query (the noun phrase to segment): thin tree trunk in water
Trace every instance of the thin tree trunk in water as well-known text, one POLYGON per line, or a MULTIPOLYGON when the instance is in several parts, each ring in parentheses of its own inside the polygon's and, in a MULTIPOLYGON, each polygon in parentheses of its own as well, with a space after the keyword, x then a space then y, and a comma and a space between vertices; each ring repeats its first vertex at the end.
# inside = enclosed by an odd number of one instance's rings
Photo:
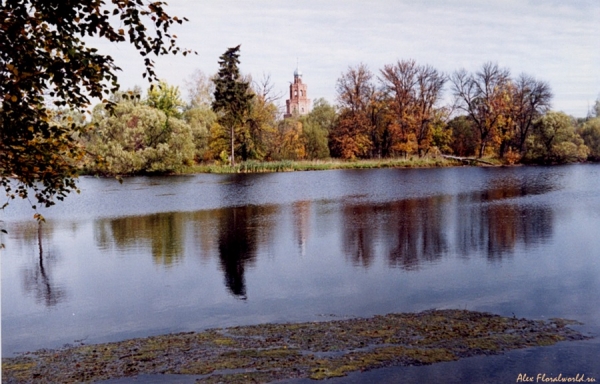
POLYGON ((42 267, 43 269, 42 260, 43 256, 42 239, 42 221, 38 222, 38 242, 39 252, 40 264, 42 267))
POLYGON ((230 133, 231 137, 230 142, 231 140, 231 154, 230 163, 232 167, 235 165, 234 154, 234 128, 232 124, 231 128, 231 132, 230 133))

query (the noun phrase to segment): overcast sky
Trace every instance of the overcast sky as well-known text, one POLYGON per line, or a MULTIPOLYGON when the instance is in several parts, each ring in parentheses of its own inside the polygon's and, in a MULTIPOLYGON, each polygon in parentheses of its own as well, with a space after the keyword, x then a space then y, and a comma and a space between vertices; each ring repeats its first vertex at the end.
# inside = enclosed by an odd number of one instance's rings
MULTIPOLYGON (((461 68, 476 72, 488 60, 510 69, 514 77, 524 72, 549 83, 554 93, 553 108, 578 117, 585 116, 600 94, 600 0, 501 0, 487 1, 465 0, 343 0, 243 0, 200 1, 196 0, 169 0, 168 10, 172 16, 186 16, 190 21, 174 28, 180 46, 198 51, 198 56, 170 56, 157 59, 156 71, 159 77, 185 90, 185 81, 197 68, 210 75, 218 70, 218 58, 227 48, 241 44, 241 71, 258 79, 269 73, 276 90, 284 96, 279 102, 284 103, 298 61, 311 99, 322 97, 335 104, 335 82, 347 68, 362 62, 377 74, 384 65, 407 59, 414 59, 419 64, 428 64, 447 74, 461 68)), ((138 84, 147 89, 147 82, 142 78, 143 62, 127 44, 101 46, 105 53, 111 54, 121 68, 120 80, 124 90, 138 84)), ((450 90, 446 87, 445 93, 449 98, 450 90)))

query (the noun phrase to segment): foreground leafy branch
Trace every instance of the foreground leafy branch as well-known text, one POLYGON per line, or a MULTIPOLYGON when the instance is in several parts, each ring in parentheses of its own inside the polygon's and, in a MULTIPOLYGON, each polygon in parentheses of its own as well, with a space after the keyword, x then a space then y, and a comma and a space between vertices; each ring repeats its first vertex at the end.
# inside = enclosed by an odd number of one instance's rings
POLYGON ((171 26, 184 21, 165 12, 165 2, 147 2, 140 0, 27 0, 1 0, 0 5, 0 148, 0 179, 9 199, 17 197, 27 198, 29 191, 33 190, 38 203, 49 206, 54 204, 54 198, 61 200, 71 191, 76 190, 77 164, 83 154, 83 149, 77 140, 82 130, 75 122, 68 120, 57 123, 52 109, 65 108, 84 113, 89 106, 91 98, 102 98, 118 90, 117 67, 111 56, 100 54, 96 48, 90 47, 84 41, 84 36, 96 36, 113 43, 129 42, 144 57, 145 69, 143 76, 155 82, 154 62, 147 55, 190 54, 176 45, 176 35, 171 34, 171 26))

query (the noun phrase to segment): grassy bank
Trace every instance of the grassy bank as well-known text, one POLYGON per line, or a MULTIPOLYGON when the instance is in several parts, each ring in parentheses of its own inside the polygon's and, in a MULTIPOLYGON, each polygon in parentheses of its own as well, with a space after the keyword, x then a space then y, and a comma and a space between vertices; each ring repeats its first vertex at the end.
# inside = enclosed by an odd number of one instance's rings
POLYGON ((304 377, 317 380, 346 375, 351 372, 389 366, 430 364, 478 355, 498 354, 512 349, 551 345, 559 341, 589 339, 567 326, 576 322, 559 319, 540 321, 502 317, 486 313, 462 310, 432 310, 419 313, 392 314, 367 318, 305 323, 267 324, 150 337, 96 345, 83 345, 57 350, 42 350, 2 360, 3 383, 41 383, 86 382, 143 374, 177 374, 200 375, 198 382, 225 383, 269 382, 283 379, 304 377))
POLYGON ((342 160, 336 159, 326 160, 298 161, 286 160, 265 162, 267 161, 247 161, 233 166, 222 164, 200 164, 187 167, 180 172, 186 174, 195 173, 259 173, 278 172, 301 171, 319 170, 350 169, 389 168, 419 168, 442 167, 462 165, 459 161, 445 159, 440 157, 411 157, 404 159, 380 159, 358 160, 342 160))

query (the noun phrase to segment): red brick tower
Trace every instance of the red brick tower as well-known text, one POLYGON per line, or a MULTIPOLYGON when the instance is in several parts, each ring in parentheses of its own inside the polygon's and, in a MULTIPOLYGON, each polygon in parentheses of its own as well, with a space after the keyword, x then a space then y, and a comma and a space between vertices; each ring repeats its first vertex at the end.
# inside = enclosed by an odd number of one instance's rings
POLYGON ((290 86, 290 98, 286 102, 286 114, 283 116, 286 118, 298 115, 304 115, 310 112, 310 99, 307 98, 307 85, 302 82, 302 74, 297 67, 294 73, 294 82, 290 86))

